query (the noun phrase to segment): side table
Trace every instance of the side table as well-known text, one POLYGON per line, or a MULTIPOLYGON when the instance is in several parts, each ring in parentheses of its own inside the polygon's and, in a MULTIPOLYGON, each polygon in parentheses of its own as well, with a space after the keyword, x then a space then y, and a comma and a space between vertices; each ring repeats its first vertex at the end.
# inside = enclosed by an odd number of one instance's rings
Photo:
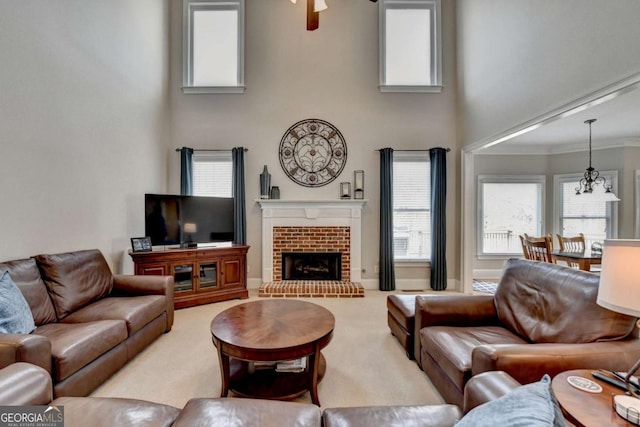
POLYGON ((613 396, 623 394, 624 391, 595 378, 590 373, 594 370, 583 369, 562 372, 554 377, 552 381, 552 389, 567 420, 579 427, 604 426, 619 426, 628 427, 633 425, 617 414, 613 408, 613 396), (571 376, 576 376, 586 378, 602 386, 602 393, 593 393, 583 391, 571 385, 566 379, 571 376))

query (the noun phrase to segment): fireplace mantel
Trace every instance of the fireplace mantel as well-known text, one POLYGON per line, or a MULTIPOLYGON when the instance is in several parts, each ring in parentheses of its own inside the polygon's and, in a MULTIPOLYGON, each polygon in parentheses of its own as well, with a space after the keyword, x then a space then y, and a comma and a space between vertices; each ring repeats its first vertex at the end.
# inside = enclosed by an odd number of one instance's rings
POLYGON ((361 282, 361 213, 366 200, 356 200, 352 199, 342 200, 294 200, 272 199, 259 199, 255 201, 260 204, 262 212, 262 280, 264 284, 273 281, 273 227, 350 227, 350 281, 355 282, 361 282))

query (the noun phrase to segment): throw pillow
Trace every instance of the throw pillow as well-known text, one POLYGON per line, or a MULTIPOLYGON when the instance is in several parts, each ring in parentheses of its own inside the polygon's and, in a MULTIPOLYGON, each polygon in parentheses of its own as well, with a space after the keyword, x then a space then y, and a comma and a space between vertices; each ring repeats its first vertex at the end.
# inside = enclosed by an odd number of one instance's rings
POLYGON ((10 276, 7 270, 0 275, 0 333, 23 334, 27 334, 33 331, 35 327, 33 316, 29 306, 22 293, 10 276))
POLYGON ((562 427, 566 425, 559 406, 550 386, 551 380, 548 375, 544 375, 541 381, 521 386, 513 390, 500 398, 477 407, 468 412, 456 425, 456 427, 494 427, 499 426, 524 427, 537 426, 562 427))

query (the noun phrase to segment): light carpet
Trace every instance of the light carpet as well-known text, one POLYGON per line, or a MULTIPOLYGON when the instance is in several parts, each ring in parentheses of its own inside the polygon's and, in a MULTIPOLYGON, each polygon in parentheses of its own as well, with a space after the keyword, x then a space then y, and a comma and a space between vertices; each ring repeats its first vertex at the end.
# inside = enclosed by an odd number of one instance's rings
MULTIPOLYGON (((391 334, 387 325, 386 297, 391 293, 367 289, 365 298, 300 298, 322 306, 331 311, 336 319, 333 339, 323 351, 327 364, 326 376, 317 388, 322 408, 352 406, 437 404, 443 402, 428 378, 415 362, 408 359, 398 342, 391 334)), ((221 383, 218 358, 211 340, 210 323, 214 316, 233 305, 258 299, 256 290, 251 290, 249 300, 234 300, 176 310, 173 330, 162 336, 91 394, 95 397, 122 397, 148 400, 182 408, 189 399, 196 397, 219 397, 221 383)), ((295 400, 303 402, 311 402, 308 392, 295 400)))

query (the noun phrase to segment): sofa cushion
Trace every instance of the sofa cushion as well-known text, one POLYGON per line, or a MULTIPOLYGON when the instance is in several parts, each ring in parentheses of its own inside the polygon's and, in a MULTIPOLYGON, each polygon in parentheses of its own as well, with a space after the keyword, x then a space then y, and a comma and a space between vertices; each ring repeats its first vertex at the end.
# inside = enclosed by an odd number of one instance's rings
POLYGON ((498 326, 479 326, 471 328, 465 327, 431 326, 421 329, 420 336, 422 349, 428 353, 458 388, 459 390, 463 390, 465 384, 471 375, 472 353, 474 348, 487 344, 527 344, 527 342, 506 329, 498 326))
POLYGON ((518 335, 534 343, 583 343, 622 339, 631 333, 635 324, 635 318, 602 308, 596 303, 599 281, 598 275, 554 264, 516 259, 510 259, 506 264, 494 299, 498 317, 505 326, 518 335))
POLYGON ((131 336, 166 311, 166 297, 159 295, 133 296, 131 297, 109 297, 101 299, 86 306, 74 312, 63 319, 62 322, 67 323, 79 323, 100 320, 123 320, 126 322, 128 335, 131 336))
POLYGON ((127 339, 127 330, 124 320, 102 320, 85 323, 52 323, 38 327, 34 333, 48 338, 51 342, 51 348, 54 382, 58 382, 65 379, 127 339))
POLYGON ((435 405, 393 406, 352 407, 338 408, 328 408, 323 411, 323 427, 370 427, 374 426, 395 427, 445 427, 452 426, 462 417, 458 406, 447 404, 435 405))
POLYGON ((60 397, 51 402, 51 406, 64 406, 65 426, 120 427, 170 427, 181 411, 177 408, 157 403, 133 399, 115 398, 71 397, 60 397))
POLYGON ((29 306, 20 290, 11 278, 9 272, 5 271, 0 271, 0 333, 17 334, 27 334, 33 331, 35 328, 34 320, 29 306))
POLYGON ((33 258, 30 258, 0 263, 0 271, 8 271, 25 298, 31 310, 33 317, 36 326, 57 321, 56 313, 44 283, 42 280, 37 264, 33 258))
POLYGON ((457 423, 456 427, 534 426, 539 427, 562 427, 566 425, 557 401, 550 387, 550 377, 546 374, 541 381, 518 387, 498 399, 479 406, 471 410, 457 423))
POLYGON ((72 312, 90 303, 106 296, 111 292, 113 277, 106 261, 98 249, 50 255, 39 255, 35 257, 41 272, 44 281, 47 287, 57 314, 58 319, 62 319, 72 312))
POLYGON ((223 425, 227 427, 245 427, 250 426, 273 427, 290 426, 309 427, 321 425, 321 411, 317 406, 305 403, 286 402, 256 399, 230 398, 209 399, 201 398, 195 398, 188 401, 178 417, 173 427, 183 427, 223 425))

